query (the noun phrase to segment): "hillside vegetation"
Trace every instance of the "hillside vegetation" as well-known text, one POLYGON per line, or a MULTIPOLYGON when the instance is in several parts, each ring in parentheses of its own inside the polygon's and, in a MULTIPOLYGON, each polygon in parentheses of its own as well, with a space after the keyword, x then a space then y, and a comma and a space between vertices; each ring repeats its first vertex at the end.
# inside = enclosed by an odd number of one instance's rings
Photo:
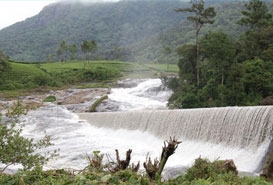
POLYGON ((8 68, 2 72, 0 70, 0 92, 5 92, 5 96, 17 96, 17 93, 13 94, 11 91, 25 90, 42 89, 61 88, 65 86, 69 86, 74 85, 90 87, 107 87, 119 79, 132 78, 149 78, 160 77, 163 75, 175 75, 178 73, 178 69, 177 65, 173 64, 168 65, 164 64, 148 64, 114 61, 68 61, 66 62, 60 62, 44 63, 30 64, 9 62, 8 68))
MULTIPOLYGON (((55 3, 44 8, 39 14, 24 21, 15 24, 0 31, 0 49, 14 60, 28 62, 52 61, 59 60, 57 53, 58 47, 63 40, 69 45, 73 44, 77 47, 75 58, 79 60, 85 58, 81 50, 81 43, 86 40, 92 40, 96 41, 98 48, 93 56, 93 59, 105 59, 142 62, 145 61, 154 61, 164 63, 177 63, 178 59, 176 52, 176 48, 181 45, 187 43, 192 43, 194 38, 192 33, 193 26, 190 22, 186 20, 186 15, 178 14, 173 10, 182 7, 188 7, 189 3, 185 1, 174 0, 170 1, 162 0, 153 1, 149 0, 143 0, 139 1, 121 1, 113 3, 93 3, 87 4, 75 3, 55 3), (165 48, 170 48, 170 55, 166 56, 164 52, 165 48)), ((232 37, 236 37, 244 30, 236 24, 243 6, 244 2, 220 1, 209 1, 209 5, 213 5, 217 12, 216 20, 214 25, 202 30, 202 35, 210 30, 217 30, 221 29, 227 31, 232 37)))
MULTIPOLYGON (((241 12, 240 18, 236 23, 246 30, 236 39, 226 30, 220 30, 214 31, 213 29, 204 35, 200 34, 200 29, 204 30, 208 28, 202 25, 209 24, 215 26, 216 21, 205 14, 209 12, 214 16, 214 7, 205 8, 203 0, 197 3, 192 3, 192 7, 188 9, 180 9, 181 14, 187 14, 197 11, 200 15, 193 13, 187 18, 197 26, 194 30, 196 34, 195 43, 186 43, 177 49, 180 58, 178 62, 179 70, 179 78, 170 80, 169 86, 173 89, 174 93, 169 100, 169 105, 178 108, 220 107, 227 106, 242 106, 273 105, 273 87, 272 83, 273 79, 273 49, 272 45, 273 41, 273 16, 270 10, 271 4, 258 0, 252 0, 245 3, 244 8, 241 12), (197 7, 201 7, 196 11, 197 7)), ((232 26, 228 30, 235 30, 232 26)))

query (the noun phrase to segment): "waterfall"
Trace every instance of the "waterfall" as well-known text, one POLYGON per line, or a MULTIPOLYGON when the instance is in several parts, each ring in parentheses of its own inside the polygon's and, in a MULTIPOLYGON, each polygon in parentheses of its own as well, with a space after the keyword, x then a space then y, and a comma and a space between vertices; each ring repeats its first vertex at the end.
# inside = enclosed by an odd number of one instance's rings
POLYGON ((119 84, 125 88, 112 88, 105 105, 100 105, 97 109, 98 112, 106 112, 136 110, 141 110, 162 109, 166 109, 167 100, 172 95, 172 91, 164 87, 160 79, 147 79, 137 80, 127 80, 125 84, 119 84))
POLYGON ((142 111, 137 111, 102 113, 83 113, 79 114, 80 119, 84 119, 93 125, 105 128, 134 130, 138 130, 152 134, 157 137, 165 140, 172 136, 174 136, 180 140, 185 141, 185 144, 193 143, 189 148, 192 152, 192 156, 204 155, 197 152, 193 149, 195 146, 198 151, 199 147, 208 146, 202 150, 209 150, 204 153, 212 152, 214 147, 218 148, 214 154, 214 158, 227 156, 233 158, 239 165, 240 170, 252 172, 259 172, 267 154, 273 133, 273 106, 257 106, 255 107, 236 107, 214 108, 187 109, 185 110, 164 110, 142 111), (237 156, 233 156, 236 152, 237 156))

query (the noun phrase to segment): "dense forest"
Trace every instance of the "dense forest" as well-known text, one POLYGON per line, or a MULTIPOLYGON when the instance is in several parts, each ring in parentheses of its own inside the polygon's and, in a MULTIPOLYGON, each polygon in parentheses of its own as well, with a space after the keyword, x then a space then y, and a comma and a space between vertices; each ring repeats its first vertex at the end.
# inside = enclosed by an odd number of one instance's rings
MULTIPOLYGON (((246 29, 236 39, 230 35, 224 30, 212 31, 200 36, 197 31, 195 44, 185 44, 179 47, 177 51, 180 57, 178 64, 180 70, 179 77, 169 80, 169 85, 175 92, 170 99, 169 103, 171 107, 185 108, 206 107, 231 106, 260 105, 273 105, 273 100, 272 96, 273 92, 273 44, 273 23, 272 16, 266 3, 258 0, 250 0, 245 6, 241 13, 240 19, 238 19, 237 24, 246 29)), ((197 4, 193 3, 191 8, 185 9, 181 9, 180 13, 197 12, 196 14, 188 16, 188 19, 196 25, 200 29, 205 23, 209 23, 213 25, 215 19, 207 15, 209 11, 215 10, 213 7, 205 8, 203 0, 197 4)))
MULTIPOLYGON (((89 4, 75 3, 58 3, 47 6, 37 15, 0 31, 0 48, 4 51, 0 55, 0 66, 1 74, 9 73, 10 67, 6 61, 11 60, 18 60, 26 62, 30 62, 102 59, 109 59, 144 62, 149 61, 160 63, 178 63, 180 77, 167 80, 170 88, 175 92, 169 101, 169 107, 178 108, 185 108, 246 105, 261 105, 272 104, 273 85, 272 42, 273 35, 272 2, 265 2, 257 0, 234 2, 201 1, 197 4, 181 1, 144 1, 124 1, 108 3, 93 3, 89 4)), ((49 81, 39 77, 36 84, 43 84, 49 81)), ((17 89, 18 83, 10 87, 3 86, 2 89, 17 89)), ((85 71, 79 77, 85 81, 85 71)), ((2 81, 11 80, 1 77, 2 81)))
MULTIPOLYGON (((59 60, 63 58, 70 58, 70 49, 65 52, 69 57, 60 56, 58 52, 61 43, 64 41, 67 46, 74 46, 72 59, 83 59, 87 56, 81 51, 81 44, 85 41, 95 41, 97 45, 97 49, 93 54, 89 56, 89 59, 115 59, 127 61, 135 61, 142 62, 149 61, 165 63, 177 63, 178 59, 176 52, 176 48, 185 43, 192 43, 194 39, 193 32, 193 25, 186 19, 187 15, 179 14, 174 11, 177 8, 190 6, 189 1, 169 0, 159 0, 155 1, 147 0, 139 1, 125 1, 102 3, 92 3, 88 4, 63 2, 52 4, 46 7, 37 15, 15 24, 9 27, 0 30, 0 47, 3 52, 14 60, 26 62, 38 62, 59 60)), ((241 10, 244 8, 244 3, 236 1, 215 1, 208 1, 207 4, 214 7, 217 13, 213 26, 209 25, 200 31, 202 35, 209 31, 222 29, 226 31, 226 33, 236 39, 244 30, 244 28, 235 23, 239 19, 241 10)))

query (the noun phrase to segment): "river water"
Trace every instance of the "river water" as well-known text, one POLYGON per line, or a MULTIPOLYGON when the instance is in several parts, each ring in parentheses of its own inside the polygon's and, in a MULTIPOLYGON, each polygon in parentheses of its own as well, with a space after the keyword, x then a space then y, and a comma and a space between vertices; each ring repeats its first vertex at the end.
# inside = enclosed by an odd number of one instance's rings
MULTIPOLYGON (((53 169, 57 168, 74 169, 78 170, 82 169, 88 165, 87 155, 92 156, 92 151, 100 151, 104 154, 109 154, 115 161, 115 149, 119 150, 121 158, 125 157, 125 154, 128 149, 132 149, 132 162, 136 163, 139 161, 143 163, 148 155, 154 158, 160 156, 161 149, 163 141, 146 132, 122 130, 123 129, 115 130, 93 126, 86 121, 79 119, 78 115, 70 111, 64 106, 57 105, 52 103, 46 103, 38 109, 29 111, 27 115, 22 117, 22 122, 24 125, 23 135, 30 138, 41 139, 45 134, 49 135, 54 146, 51 146, 44 150, 38 151, 42 153, 59 149, 59 156, 48 162, 43 169, 53 169)), ((101 111, 126 111, 149 109, 166 109, 167 98, 173 93, 162 86, 160 79, 143 79, 139 80, 127 81, 126 87, 114 88, 109 95, 108 103, 100 108, 101 111)), ((18 166, 9 168, 12 170, 18 166)))
MULTIPOLYGON (((125 158, 125 154, 128 149, 133 149, 131 162, 138 163, 136 161, 145 162, 148 155, 152 158, 160 158, 163 141, 170 138, 160 138, 150 132, 141 130, 134 130, 117 127, 114 129, 102 127, 98 124, 92 124, 92 120, 80 119, 79 115, 67 110, 65 106, 56 105, 51 103, 45 103, 43 106, 36 110, 29 111, 27 116, 23 117, 22 121, 25 125, 23 135, 27 137, 38 139, 46 134, 51 136, 51 140, 54 145, 46 149, 38 152, 52 151, 59 148, 59 156, 45 164, 45 169, 65 168, 66 169, 82 169, 88 165, 87 159, 87 155, 91 156, 93 151, 100 151, 104 154, 109 154, 115 160, 115 149, 119 150, 121 158, 125 158)), ((179 145, 175 154, 170 157, 166 165, 166 173, 171 172, 173 176, 176 173, 181 173, 181 170, 192 165, 195 159, 199 157, 206 158, 211 160, 224 159, 233 159, 239 171, 256 173, 260 163, 267 151, 271 138, 254 147, 236 147, 226 146, 220 142, 218 143, 207 142, 206 140, 196 140, 183 138, 182 144, 179 145)), ((143 111, 148 113, 151 110, 159 110, 166 109, 167 100, 172 92, 163 87, 159 79, 145 79, 131 82, 126 85, 123 84, 121 88, 114 88, 109 95, 107 103, 100 107, 100 111, 122 111, 134 114, 135 116, 137 112, 143 111)), ((166 116, 160 117, 155 116, 154 120, 164 120, 166 116)), ((101 116, 106 118, 109 113, 100 113, 101 116)), ((270 116, 268 125, 272 125, 272 118, 270 116)), ((194 113, 197 114, 191 119, 198 119, 198 113, 194 113)), ((215 113, 212 119, 217 118, 219 114, 215 113)), ((115 117, 107 117, 114 121, 115 117)), ((181 118, 170 118, 175 119, 174 122, 181 118)), ((148 116, 147 123, 151 119, 148 116)), ((202 120, 206 115, 205 113, 202 117, 202 120)), ((170 128, 165 125, 166 130, 170 128)), ((258 111, 259 116, 262 111, 258 111)), ((235 113, 237 110, 231 110, 235 113)), ((266 118, 269 115, 264 114, 266 118)), ((205 118, 201 123, 205 122, 205 118)), ((200 129, 202 127, 196 126, 200 129)))

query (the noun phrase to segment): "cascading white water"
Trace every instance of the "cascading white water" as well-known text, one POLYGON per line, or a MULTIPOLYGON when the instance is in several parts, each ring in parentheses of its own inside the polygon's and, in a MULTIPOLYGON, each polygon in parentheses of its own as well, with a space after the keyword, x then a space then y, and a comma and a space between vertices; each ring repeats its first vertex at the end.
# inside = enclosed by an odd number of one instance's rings
MULTIPOLYGON (((48 151, 52 151, 56 149, 60 149, 58 157, 50 161, 45 167, 45 169, 58 168, 65 168, 82 169, 89 163, 85 155, 92 155, 92 151, 100 150, 103 153, 111 154, 115 160, 115 149, 119 149, 121 157, 125 157, 125 152, 129 149, 133 149, 132 158, 132 162, 137 163, 137 161, 144 162, 148 153, 153 157, 158 157, 161 149, 162 141, 148 133, 136 130, 134 131, 129 131, 124 129, 116 130, 104 128, 99 128, 79 119, 77 115, 67 110, 65 106, 61 106, 50 103, 45 103, 43 106, 35 110, 29 111, 27 115, 22 117, 22 121, 25 125, 23 132, 24 136, 31 138, 39 139, 46 134, 51 136, 51 140, 54 145, 46 149, 39 151, 41 153, 48 151), (137 140, 133 138, 139 138, 137 140), (154 147, 150 147, 151 144, 154 147)), ((166 102, 169 91, 161 87, 162 85, 159 79, 145 79, 147 80, 136 81, 136 83, 141 83, 147 86, 145 91, 146 95, 139 93, 142 89, 143 85, 134 87, 135 90, 130 92, 135 93, 135 97, 142 99, 142 104, 148 103, 152 107, 156 109, 160 106, 160 108, 166 108, 166 102), (144 98, 148 94, 151 96, 163 97, 157 101, 154 99, 144 98), (163 90, 162 94, 159 93, 163 90)), ((8 168, 12 171, 15 170, 19 167, 8 168)), ((131 108, 135 109, 135 106, 128 106, 131 108)), ((127 87, 125 91, 131 91, 127 87)))
POLYGON ((100 128, 93 126, 86 122, 80 120, 76 114, 70 112, 62 106, 58 106, 47 102, 45 105, 36 110, 29 111, 28 115, 22 118, 25 126, 22 134, 26 137, 39 139, 46 134, 51 136, 51 140, 54 145, 40 151, 42 153, 48 151, 52 151, 56 149, 60 149, 59 156, 49 162, 45 167, 45 169, 67 168, 78 169, 82 169, 87 166, 88 162, 86 155, 92 156, 92 151, 99 151, 111 155, 114 160, 115 149, 119 149, 121 157, 125 157, 125 152, 129 149, 133 149, 133 162, 137 163, 137 161, 145 161, 147 152, 156 157, 161 147, 161 140, 158 139, 150 134, 139 131, 116 130, 104 128, 100 128), (151 143, 155 147, 149 148, 151 143), (133 139, 135 138, 140 138, 137 140, 133 139))
POLYGON ((109 102, 110 104, 110 102, 116 106, 115 111, 141 110, 162 109, 166 109, 166 105, 168 99, 172 93, 172 91, 164 87, 160 79, 146 79, 141 81, 133 80, 130 82, 134 84, 138 83, 135 87, 125 88, 113 88, 108 96, 109 102))
POLYGON ((179 164, 184 165, 189 165, 189 162, 200 156, 207 157, 213 160, 218 158, 223 159, 234 159, 239 170, 250 172, 259 172, 263 160, 266 154, 273 135, 273 106, 261 106, 259 107, 237 107, 215 108, 200 109, 178 110, 165 110, 143 111, 134 112, 100 113, 91 114, 85 113, 79 114, 80 118, 86 120, 93 125, 101 127, 116 129, 139 130, 150 133, 162 139, 166 139, 171 136, 175 136, 183 141, 180 147, 184 150, 185 154, 181 153, 178 155, 181 161, 175 161, 179 164), (186 161, 180 162, 184 160, 188 160, 188 164, 186 161))
POLYGON ((125 156, 125 152, 129 149, 133 149, 132 158, 133 163, 139 161, 144 162, 148 152, 152 158, 159 157, 163 141, 173 136, 182 141, 174 155, 170 157, 167 163, 167 167, 187 167, 191 165, 197 157, 207 158, 211 160, 222 159, 233 159, 239 171, 252 172, 259 172, 261 166, 270 144, 272 140, 272 115, 273 107, 235 107, 200 109, 178 110, 157 110, 158 106, 139 106, 138 101, 145 105, 158 99, 162 103, 159 107, 165 106, 169 91, 157 91, 161 88, 158 79, 149 79, 140 82, 139 86, 131 88, 126 88, 114 89, 109 96, 122 104, 125 98, 127 105, 132 101, 133 105, 126 106, 121 106, 121 110, 126 112, 106 113, 85 113, 77 115, 69 111, 64 107, 49 103, 45 104, 37 110, 31 110, 23 119, 26 126, 23 131, 23 135, 29 137, 38 139, 46 133, 51 136, 54 145, 45 150, 60 149, 60 156, 48 163, 47 168, 66 168, 81 169, 87 165, 86 154, 91 155, 92 151, 99 150, 103 153, 107 153, 114 156, 114 150, 119 149, 122 158, 125 156), (144 98, 144 101, 127 98, 130 94, 134 94, 138 98, 144 98), (152 107, 156 110, 150 111, 148 107, 152 107), (128 109, 139 110, 137 111, 128 111, 128 109))

